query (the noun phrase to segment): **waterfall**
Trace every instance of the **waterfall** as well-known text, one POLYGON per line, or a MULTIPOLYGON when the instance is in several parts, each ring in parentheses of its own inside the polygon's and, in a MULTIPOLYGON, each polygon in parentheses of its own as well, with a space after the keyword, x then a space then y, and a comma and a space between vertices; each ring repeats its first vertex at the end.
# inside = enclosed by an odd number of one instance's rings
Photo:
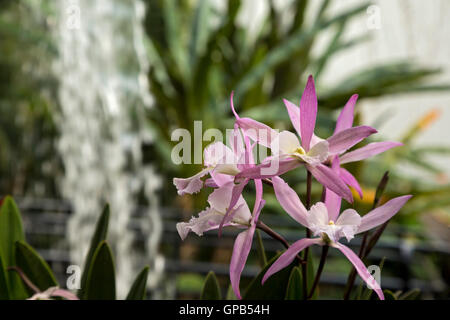
POLYGON ((145 126, 143 113, 146 108, 151 108, 152 100, 149 94, 146 74, 147 64, 142 23, 145 10, 144 4, 139 0, 65 0, 57 2, 58 19, 56 40, 59 50, 59 57, 56 67, 60 82, 59 94, 61 109, 58 121, 61 133, 59 147, 65 167, 65 174, 61 182, 62 192, 73 204, 74 212, 69 222, 68 228, 72 263, 82 266, 96 222, 105 202, 110 203, 111 213, 108 241, 111 245, 115 254, 117 290, 119 298, 123 298, 137 273, 146 264, 150 264, 149 287, 156 287, 165 260, 157 253, 162 229, 162 224, 158 211, 156 192, 160 184, 159 179, 152 166, 142 164, 142 144, 152 144, 152 138, 145 126), (148 201, 145 214, 136 218, 139 226, 147 239, 143 255, 135 244, 134 234, 130 229, 130 220, 137 207, 137 197, 143 194, 148 201))

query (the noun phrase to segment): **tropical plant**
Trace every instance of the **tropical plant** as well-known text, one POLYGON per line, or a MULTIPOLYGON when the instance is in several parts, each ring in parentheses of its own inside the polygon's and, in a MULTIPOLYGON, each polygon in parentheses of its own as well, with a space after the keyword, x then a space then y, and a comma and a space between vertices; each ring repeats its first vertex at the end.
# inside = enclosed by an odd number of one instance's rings
MULTIPOLYGON (((109 219, 109 206, 107 205, 100 216, 85 260, 85 265, 79 283, 79 289, 76 295, 67 290, 61 289, 54 274, 47 263, 32 246, 26 242, 19 209, 11 197, 7 196, 3 200, 0 210, 0 300, 35 299, 51 299, 58 298, 90 300, 116 300, 116 292, 114 258, 106 239, 109 219)), ((143 300, 146 296, 146 285, 149 268, 145 267, 136 277, 127 295, 126 300, 143 300)))

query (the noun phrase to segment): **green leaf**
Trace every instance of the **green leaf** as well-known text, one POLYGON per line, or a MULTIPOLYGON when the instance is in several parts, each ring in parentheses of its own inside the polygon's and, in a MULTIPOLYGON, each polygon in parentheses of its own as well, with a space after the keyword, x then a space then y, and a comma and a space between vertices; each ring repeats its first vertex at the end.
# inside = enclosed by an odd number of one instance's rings
POLYGON ((421 291, 420 290, 416 288, 417 289, 413 289, 399 296, 398 300, 417 300, 420 295, 421 291))
MULTIPOLYGON (((3 201, 0 211, 0 256, 2 259, 3 267, 6 271, 7 268, 16 264, 15 257, 15 241, 25 241, 20 213, 18 208, 12 197, 6 196, 3 201)), ((6 277, 10 291, 9 294, 10 299, 26 299, 28 296, 25 288, 19 276, 14 271, 6 272, 6 277)))
POLYGON ((395 294, 391 291, 386 289, 386 290, 383 291, 385 298, 385 300, 397 300, 397 298, 395 294))
POLYGON ((197 5, 195 10, 194 17, 192 25, 191 37, 189 51, 189 63, 192 68, 195 68, 197 62, 198 56, 202 54, 206 45, 207 37, 207 33, 209 26, 208 24, 209 20, 209 5, 208 1, 204 0, 200 0, 197 5))
MULTIPOLYGON (((28 277, 32 283, 38 287, 42 291, 44 291, 50 287, 59 286, 49 266, 30 245, 22 241, 17 241, 15 245, 16 264, 24 273, 28 277)), ((31 294, 33 293, 30 289, 29 292, 31 294)))
MULTIPOLYGON (((307 286, 308 292, 310 292, 312 288, 315 278, 315 274, 314 270, 315 270, 314 256, 311 249, 308 250, 307 267, 307 286)), ((318 286, 311 298, 313 300, 317 299, 319 290, 318 286)))
POLYGON ((89 270, 91 266, 93 256, 100 243, 106 239, 108 230, 110 211, 108 203, 104 208, 100 217, 97 223, 95 231, 93 236, 91 240, 90 247, 85 261, 84 268, 80 284, 81 287, 78 293, 78 297, 83 297, 86 286, 88 275, 89 270))
POLYGON ((6 273, 2 259, 1 255, 0 258, 0 300, 9 300, 9 291, 6 273))
POLYGON ((20 215, 19 210, 12 197, 8 196, 4 199, 2 206, 0 210, 0 254, 3 258, 3 261, 6 267, 15 265, 14 252, 14 245, 16 241, 25 241, 24 233, 23 232, 22 221, 20 215))
POLYGON ((147 280, 149 269, 147 265, 138 275, 132 285, 128 294, 126 298, 126 300, 143 300, 145 299, 146 291, 147 280))
POLYGON ((201 300, 221 300, 221 295, 220 288, 218 282, 218 281, 213 271, 210 271, 207 276, 205 280, 201 295, 201 300))
POLYGON ((84 299, 89 300, 115 300, 116 295, 115 288, 115 271, 112 253, 108 244, 104 241, 99 244, 99 245, 94 254, 92 260, 89 270, 86 286, 86 290, 84 295, 84 299))
POLYGON ((286 292, 285 300, 302 300, 304 299, 303 288, 302 289, 303 284, 301 271, 299 267, 294 267, 290 275, 290 276, 286 292))
POLYGON ((245 294, 243 296, 243 300, 280 300, 284 298, 286 294, 286 290, 292 270, 296 265, 296 261, 293 262, 287 267, 273 275, 262 285, 261 282, 264 275, 269 268, 281 254, 281 253, 273 257, 260 273, 252 281, 246 290, 245 294))

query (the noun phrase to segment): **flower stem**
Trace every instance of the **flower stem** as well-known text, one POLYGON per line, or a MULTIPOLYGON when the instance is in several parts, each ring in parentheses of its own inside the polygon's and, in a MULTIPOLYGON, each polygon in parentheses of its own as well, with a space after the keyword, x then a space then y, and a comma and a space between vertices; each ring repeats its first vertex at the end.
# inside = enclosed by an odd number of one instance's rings
MULTIPOLYGON (((366 258, 376 243, 387 226, 387 221, 376 231, 367 243, 369 232, 365 232, 361 243, 360 248, 358 255, 362 260, 366 258)), ((381 197, 384 191, 389 180, 389 171, 386 171, 384 174, 377 187, 375 196, 372 208, 372 210, 379 206, 381 201, 381 197)), ((356 269, 353 267, 348 277, 348 278, 344 295, 344 300, 348 300, 356 277, 356 269)))
POLYGON ((40 293, 41 292, 39 288, 35 285, 33 283, 24 273, 19 267, 13 266, 11 266, 6 269, 9 271, 13 271, 17 272, 19 276, 22 280, 30 289, 36 293, 40 293))
MULTIPOLYGON (((307 262, 308 258, 309 248, 304 249, 304 257, 303 259, 305 263, 302 266, 303 285, 303 289, 305 300, 307 299, 308 286, 307 285, 307 262)), ((307 170, 306 192, 306 209, 309 210, 311 206, 311 194, 312 180, 312 176, 309 170, 307 170)), ((309 229, 307 227, 306 232, 306 237, 309 238, 311 237, 311 233, 309 229)))
MULTIPOLYGON (((256 224, 256 227, 261 230, 263 231, 271 237, 276 240, 283 244, 283 245, 286 249, 290 247, 289 243, 279 234, 273 230, 260 220, 258 220, 256 224)), ((302 264, 304 264, 305 263, 303 259, 298 255, 296 256, 297 260, 302 264)))
MULTIPOLYGON (((309 299, 313 296, 320 279, 325 263, 328 252, 329 247, 330 246, 326 245, 322 247, 322 252, 320 261, 316 275, 314 281, 307 299, 309 299)), ((305 281, 306 280, 302 281, 305 282, 305 281)))

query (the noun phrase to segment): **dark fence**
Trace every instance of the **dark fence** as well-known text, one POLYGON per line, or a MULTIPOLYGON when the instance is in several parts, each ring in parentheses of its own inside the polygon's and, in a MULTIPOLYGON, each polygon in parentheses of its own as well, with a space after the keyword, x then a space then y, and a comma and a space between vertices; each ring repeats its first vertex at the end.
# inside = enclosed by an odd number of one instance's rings
MULTIPOLYGON (((381 280, 382 287, 394 291, 400 290, 404 291, 416 288, 421 290, 423 299, 440 298, 446 299, 449 297, 448 280, 450 261, 450 249, 447 243, 427 240, 425 235, 414 233, 414 238, 411 237, 411 231, 391 224, 369 257, 368 264, 378 264, 385 257, 381 280)), ((236 231, 226 228, 219 239, 216 232, 210 232, 202 237, 191 235, 182 243, 176 230, 176 223, 181 220, 180 215, 176 210, 169 208, 160 208, 164 229, 161 247, 166 259, 166 271, 167 275, 196 274, 206 275, 211 269, 217 274, 221 283, 227 284, 228 264, 236 231)), ((69 247, 65 238, 67 221, 72 211, 70 204, 64 201, 49 199, 19 199, 17 201, 22 213, 27 239, 51 266, 61 283, 65 283, 67 266, 70 265, 69 247)), ((339 298, 346 282, 350 265, 337 250, 330 250, 327 265, 321 280, 321 289, 324 297, 339 298)), ((305 232, 291 219, 270 214, 264 216, 264 222, 283 234, 290 244, 304 236, 305 232)), ((256 252, 253 252, 242 276, 243 285, 260 271, 256 252)), ((138 219, 142 213, 143 208, 135 213, 136 221, 132 220, 128 228, 135 233, 137 242, 143 242, 146 236, 139 227, 138 219)), ((262 233, 264 246, 269 256, 284 248, 279 243, 262 233)), ((178 290, 176 296, 181 298, 185 297, 196 298, 199 292, 185 292, 178 290)), ((352 240, 348 245, 357 252, 361 241, 360 237, 352 240)), ((316 257, 320 254, 319 247, 311 249, 316 257)), ((256 240, 251 250, 256 251, 256 240)))

